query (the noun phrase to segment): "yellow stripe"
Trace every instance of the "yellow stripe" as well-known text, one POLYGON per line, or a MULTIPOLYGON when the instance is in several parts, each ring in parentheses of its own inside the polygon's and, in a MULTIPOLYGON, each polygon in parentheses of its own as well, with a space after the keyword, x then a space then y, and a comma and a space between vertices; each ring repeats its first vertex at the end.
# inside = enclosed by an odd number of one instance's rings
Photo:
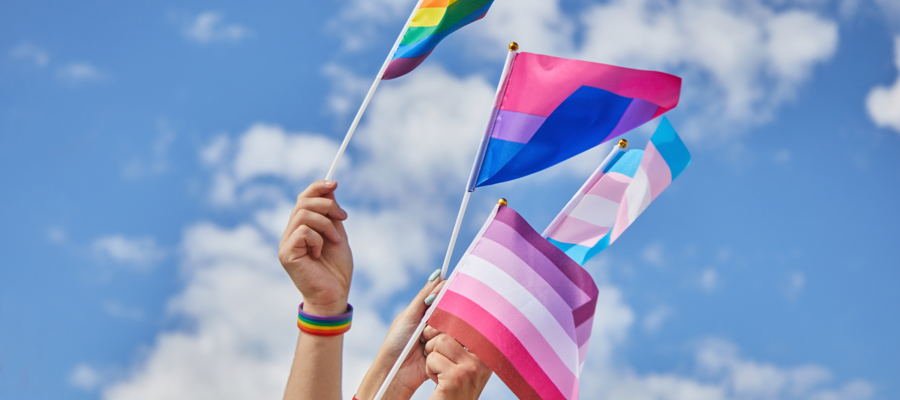
POLYGON ((420 8, 416 13, 410 26, 411 27, 430 27, 438 25, 443 18, 447 9, 448 8, 420 8))

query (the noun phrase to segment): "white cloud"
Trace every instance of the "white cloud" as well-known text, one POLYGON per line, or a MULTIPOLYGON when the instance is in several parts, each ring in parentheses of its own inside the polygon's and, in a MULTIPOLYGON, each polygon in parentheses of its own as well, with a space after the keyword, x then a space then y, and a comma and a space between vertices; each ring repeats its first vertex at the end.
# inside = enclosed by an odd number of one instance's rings
POLYGON ((664 244, 657 242, 656 243, 652 243, 646 246, 643 251, 642 258, 647 262, 653 265, 660 266, 665 263, 664 250, 664 244))
POLYGON ((93 242, 92 247, 95 253, 102 258, 127 267, 137 270, 146 270, 165 257, 166 252, 156 244, 156 240, 151 237, 135 238, 130 238, 123 235, 111 235, 98 238, 93 242))
POLYGON ((718 288, 720 284, 720 280, 719 275, 716 269, 712 268, 708 268, 703 270, 699 278, 699 284, 702 289, 708 292, 713 291, 718 288))
POLYGON ((14 59, 30 62, 34 64, 37 67, 41 68, 46 67, 49 62, 49 53, 46 51, 29 42, 24 42, 13 48, 9 56, 14 59))
POLYGON ((59 68, 57 71, 57 77, 62 81, 69 84, 77 84, 94 81, 98 81, 104 78, 106 76, 95 67, 89 63, 83 62, 74 62, 59 68))
POLYGON ((646 332, 653 334, 657 333, 666 321, 673 317, 674 312, 670 307, 664 306, 659 306, 648 313, 643 320, 643 327, 646 332))
POLYGON ((250 31, 242 25, 231 23, 225 23, 223 13, 212 11, 207 11, 200 14, 186 22, 183 26, 182 31, 182 35, 189 40, 199 44, 208 44, 216 42, 224 42, 237 43, 245 39, 250 35, 250 31))
POLYGON ((149 176, 159 175, 165 173, 169 167, 168 153, 171 146, 177 136, 176 132, 169 125, 167 121, 163 120, 158 122, 158 135, 151 148, 149 160, 142 158, 136 158, 131 161, 123 168, 122 173, 126 178, 133 179, 137 179, 149 176))
POLYGON ((98 387, 102 383, 103 379, 101 373, 89 365, 85 364, 78 364, 73 370, 70 375, 69 380, 70 384, 80 389, 87 391, 92 391, 98 387))
POLYGON ((866 103, 867 109, 870 116, 877 126, 885 128, 890 128, 900 133, 900 35, 895 38, 895 62, 898 72, 898 77, 891 87, 882 86, 878 86, 872 89, 869 94, 866 103))
POLYGON ((789 299, 796 299, 802 292, 806 286, 806 278, 804 274, 800 272, 794 272, 789 275, 788 280, 787 295, 789 299))

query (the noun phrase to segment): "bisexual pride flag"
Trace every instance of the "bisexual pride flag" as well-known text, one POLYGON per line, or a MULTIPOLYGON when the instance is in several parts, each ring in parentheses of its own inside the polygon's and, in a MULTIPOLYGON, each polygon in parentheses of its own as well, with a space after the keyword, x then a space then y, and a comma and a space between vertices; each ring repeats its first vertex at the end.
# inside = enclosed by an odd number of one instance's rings
POLYGON ((479 357, 511 390, 519 399, 538 400, 574 400, 578 398, 579 378, 586 357, 599 291, 594 281, 588 272, 538 233, 515 211, 504 205, 497 208, 456 268, 431 309, 427 324, 450 335, 479 357))
POLYGON ((543 170, 642 125, 677 106, 680 97, 681 79, 665 73, 631 69, 596 63, 554 57, 523 52, 516 55, 511 67, 505 89, 501 93, 493 121, 488 130, 488 141, 480 162, 480 169, 470 182, 469 190, 515 179, 543 170))
POLYGON ((690 153, 665 116, 644 151, 636 149, 622 153, 606 166, 597 170, 583 187, 550 225, 544 235, 552 243, 581 265, 613 243, 660 194, 691 162, 690 153))
POLYGON ((383 75, 382 79, 387 80, 397 78, 410 72, 422 63, 433 50, 441 40, 457 30, 485 16, 493 1, 489 0, 422 0, 412 19, 411 23, 403 36, 400 44, 383 75))

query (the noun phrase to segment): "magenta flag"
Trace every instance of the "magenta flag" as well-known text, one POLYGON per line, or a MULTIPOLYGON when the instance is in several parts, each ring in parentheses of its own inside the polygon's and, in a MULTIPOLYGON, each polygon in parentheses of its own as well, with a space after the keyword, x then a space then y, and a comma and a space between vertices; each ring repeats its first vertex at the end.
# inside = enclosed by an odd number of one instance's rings
POLYGON ((550 167, 642 125, 676 107, 680 98, 681 78, 666 73, 632 69, 597 63, 548 56, 523 52, 516 55, 489 129, 488 142, 479 162, 479 171, 470 182, 469 189, 514 180, 550 167))
POLYGON ((573 400, 578 398, 579 378, 586 356, 599 290, 588 272, 534 230, 522 217, 509 207, 499 205, 450 278, 449 282, 435 303, 428 324, 456 339, 488 365, 519 399, 573 400))

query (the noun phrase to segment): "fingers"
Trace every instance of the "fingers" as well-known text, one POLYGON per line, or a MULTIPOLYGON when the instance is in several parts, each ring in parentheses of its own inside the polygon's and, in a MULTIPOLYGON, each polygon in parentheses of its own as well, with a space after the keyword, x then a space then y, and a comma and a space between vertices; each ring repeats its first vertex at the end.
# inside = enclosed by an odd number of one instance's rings
POLYGON ((431 353, 426 359, 426 376, 434 382, 439 384, 438 375, 452 371, 456 365, 446 357, 439 353, 431 353))
POLYGON ((426 343, 441 334, 441 332, 434 328, 426 325, 426 326, 422 334, 422 338, 423 338, 426 343))
POLYGON ((294 227, 288 226, 293 231, 302 226, 306 226, 312 229, 324 237, 335 243, 339 243, 342 237, 339 232, 333 220, 321 214, 311 210, 305 209, 301 209, 295 214, 290 223, 294 227))
POLYGON ((284 248, 298 250, 292 256, 296 258, 302 258, 308 254, 314 258, 320 258, 324 244, 324 240, 321 235, 309 227, 304 225, 293 232, 285 243, 284 248))
POLYGON ((472 356, 460 343, 450 336, 445 334, 440 334, 425 343, 425 353, 429 355, 429 356, 435 352, 441 354, 454 363, 460 363, 472 356))

